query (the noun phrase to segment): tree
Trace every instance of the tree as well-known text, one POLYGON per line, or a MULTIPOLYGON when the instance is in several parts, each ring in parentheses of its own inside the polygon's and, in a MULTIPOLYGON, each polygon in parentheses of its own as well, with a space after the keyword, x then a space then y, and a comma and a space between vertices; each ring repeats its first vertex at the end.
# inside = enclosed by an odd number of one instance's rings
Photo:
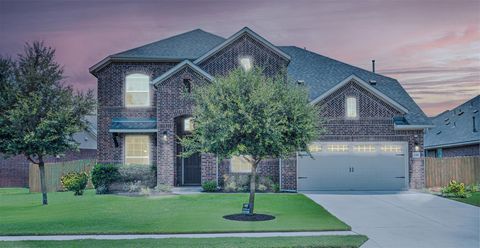
POLYGON ((269 158, 286 158, 298 151, 308 151, 308 144, 322 132, 319 116, 318 109, 309 103, 307 89, 289 81, 283 74, 275 77, 266 77, 259 67, 248 71, 238 69, 223 77, 218 77, 212 83, 193 88, 192 97, 194 104, 193 118, 195 125, 192 135, 181 139, 181 143, 187 149, 183 156, 189 156, 196 152, 211 153, 215 154, 221 159, 233 156, 243 156, 251 165, 250 192, 249 198, 250 214, 254 214, 254 205, 257 169, 258 164, 263 160, 269 158))
POLYGON ((47 47, 41 42, 33 42, 32 44, 26 43, 23 54, 18 55, 18 60, 15 64, 10 59, 0 58, 0 88, 2 92, 0 103, 0 152, 10 156, 22 154, 31 162, 39 166, 42 196, 44 205, 48 204, 46 190, 44 161, 47 156, 55 156, 63 154, 68 150, 78 149, 78 144, 73 140, 72 135, 86 128, 87 123, 84 116, 90 113, 95 107, 95 101, 92 90, 85 93, 75 92, 72 87, 64 85, 63 69, 55 60, 55 49, 47 47))

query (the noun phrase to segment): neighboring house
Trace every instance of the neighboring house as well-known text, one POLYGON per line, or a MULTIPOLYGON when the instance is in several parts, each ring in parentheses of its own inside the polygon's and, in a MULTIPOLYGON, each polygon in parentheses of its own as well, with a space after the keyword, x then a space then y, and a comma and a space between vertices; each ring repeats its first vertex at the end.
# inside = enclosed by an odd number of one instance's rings
POLYGON ((435 126, 426 130, 425 135, 425 154, 429 157, 446 157, 469 156, 480 156, 480 94, 472 99, 451 110, 448 110, 432 118, 431 119, 435 126))
POLYGON ((191 120, 192 100, 184 95, 193 87, 198 87, 220 75, 224 75, 241 65, 245 68, 253 66, 263 67, 266 75, 273 75, 283 72, 287 69, 288 75, 302 87, 308 87, 311 102, 322 107, 321 115, 326 119, 325 126, 328 132, 311 145, 314 160, 302 154, 283 160, 273 159, 263 162, 258 169, 260 176, 268 176, 280 184, 282 190, 397 190, 424 187, 424 163, 419 154, 423 154, 423 130, 432 123, 402 87, 397 80, 367 71, 294 46, 276 46, 248 28, 244 28, 227 39, 198 29, 109 56, 89 69, 98 80, 98 161, 105 163, 141 164, 150 163, 157 166, 157 183, 180 186, 187 185, 198 185, 208 180, 217 180, 222 185, 223 175, 235 173, 249 173, 250 166, 237 156, 229 160, 217 161, 215 154, 199 154, 186 158, 179 157, 183 147, 177 141, 178 136, 188 135, 194 127, 191 120))
MULTIPOLYGON (((86 117, 89 123, 89 127, 84 131, 76 133, 73 136, 74 140, 79 144, 79 151, 69 151, 62 155, 55 157, 47 157, 45 161, 49 163, 68 161, 84 159, 95 159, 96 155, 97 143, 96 139, 97 133, 97 119, 95 115, 90 115, 86 117)), ((20 155, 12 157, 6 158, 0 154, 0 187, 27 187, 29 184, 29 165, 31 162, 26 159, 24 155, 20 155)))

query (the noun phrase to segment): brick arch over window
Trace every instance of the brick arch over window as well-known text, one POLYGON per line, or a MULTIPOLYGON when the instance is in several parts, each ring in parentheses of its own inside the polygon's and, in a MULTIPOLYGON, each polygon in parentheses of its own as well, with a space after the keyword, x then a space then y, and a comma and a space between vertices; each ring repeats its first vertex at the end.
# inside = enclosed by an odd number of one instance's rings
POLYGON ((246 57, 251 58, 254 66, 264 67, 266 75, 272 76, 282 72, 287 66, 288 62, 263 44, 250 36, 250 35, 246 33, 229 45, 214 55, 199 64, 200 67, 211 75, 226 75, 232 70, 240 66, 240 59, 246 57))
POLYGON ((390 120, 395 116, 399 116, 403 114, 389 104, 380 99, 364 88, 360 86, 353 80, 352 80, 318 103, 317 105, 321 106, 321 116, 322 116, 331 120, 344 119, 346 115, 345 111, 346 97, 354 97, 357 99, 358 117, 359 120, 371 120, 386 119, 390 120))

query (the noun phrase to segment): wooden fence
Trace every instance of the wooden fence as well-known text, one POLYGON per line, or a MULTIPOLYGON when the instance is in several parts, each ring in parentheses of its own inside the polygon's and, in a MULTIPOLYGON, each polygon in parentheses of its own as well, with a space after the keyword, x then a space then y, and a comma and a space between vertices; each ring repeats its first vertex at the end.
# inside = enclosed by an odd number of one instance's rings
MULTIPOLYGON (((90 176, 90 172, 97 160, 77 160, 73 161, 54 163, 45 163, 45 174, 46 180, 47 192, 51 192, 62 191, 63 187, 60 180, 62 176, 70 172, 81 172, 86 171, 90 176)), ((30 192, 41 192, 40 179, 40 172, 37 164, 30 164, 29 169, 29 184, 30 192)), ((87 188, 92 188, 91 180, 88 181, 87 188)))
POLYGON ((440 158, 431 158, 429 157, 425 158, 425 171, 426 187, 442 187, 447 185, 451 179, 467 184, 476 184, 480 183, 480 157, 476 157, 462 157, 440 158))

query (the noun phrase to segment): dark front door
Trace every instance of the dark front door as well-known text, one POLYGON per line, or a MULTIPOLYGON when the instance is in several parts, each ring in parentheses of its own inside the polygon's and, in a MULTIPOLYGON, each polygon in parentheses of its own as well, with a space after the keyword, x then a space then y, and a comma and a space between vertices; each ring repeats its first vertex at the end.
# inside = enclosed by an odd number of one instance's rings
MULTIPOLYGON (((183 150, 183 148, 179 142, 177 142, 177 177, 177 185, 201 185, 201 158, 200 153, 196 153, 188 157, 181 157, 180 155, 183 150)), ((179 117, 176 121, 176 128, 178 137, 183 137, 187 136, 191 134, 191 129, 190 123, 188 117, 179 117)))
POLYGON ((186 158, 182 158, 183 176, 183 185, 200 185, 201 183, 201 172, 200 161, 201 163, 200 154, 196 153, 191 156, 186 158))

